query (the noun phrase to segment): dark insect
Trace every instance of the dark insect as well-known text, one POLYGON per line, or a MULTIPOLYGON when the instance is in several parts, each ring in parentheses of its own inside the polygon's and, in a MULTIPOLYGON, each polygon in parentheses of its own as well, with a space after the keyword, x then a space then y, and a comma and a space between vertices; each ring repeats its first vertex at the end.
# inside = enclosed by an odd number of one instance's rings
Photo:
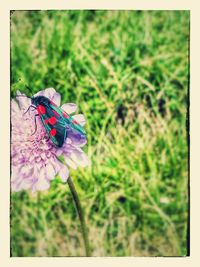
POLYGON ((46 97, 44 96, 37 96, 31 98, 31 104, 27 111, 25 113, 32 107, 37 110, 38 114, 35 115, 35 122, 36 128, 34 133, 37 131, 36 116, 39 116, 49 136, 49 137, 56 146, 61 147, 62 147, 65 142, 68 135, 68 134, 72 134, 78 138, 80 139, 86 137, 86 133, 82 126, 68 114, 59 107, 52 101, 46 97))

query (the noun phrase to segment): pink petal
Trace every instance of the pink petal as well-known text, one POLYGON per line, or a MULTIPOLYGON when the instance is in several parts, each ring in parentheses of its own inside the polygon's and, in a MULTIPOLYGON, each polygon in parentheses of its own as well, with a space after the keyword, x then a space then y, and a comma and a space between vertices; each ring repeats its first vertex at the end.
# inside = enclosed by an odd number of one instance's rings
POLYGON ((57 174, 60 168, 59 163, 60 161, 54 156, 55 157, 51 157, 48 161, 50 165, 51 164, 53 167, 55 171, 55 176, 56 174, 56 172, 57 174))
POLYGON ((75 120, 82 126, 84 126, 86 122, 85 118, 83 114, 80 114, 72 116, 74 120, 75 120))
POLYGON ((31 179, 23 179, 20 185, 21 190, 27 190, 31 188, 32 184, 32 183, 31 179))
POLYGON ((66 182, 69 176, 69 171, 67 167, 63 164, 60 164, 60 170, 58 174, 63 182, 66 182))
POLYGON ((73 103, 66 103, 68 104, 64 104, 60 107, 67 113, 70 114, 75 112, 77 108, 77 105, 73 103))
POLYGON ((11 190, 14 192, 20 192, 18 191, 22 190, 21 185, 20 187, 21 183, 11 182, 11 190))
POLYGON ((66 138, 66 144, 71 145, 72 143, 71 139, 70 138, 66 138))
POLYGON ((45 89, 40 91, 36 94, 33 96, 44 96, 48 98, 53 101, 56 105, 60 106, 60 104, 61 98, 59 92, 58 94, 54 88, 47 88, 45 89))
POLYGON ((80 149, 74 149, 70 156, 71 158, 76 164, 82 166, 80 167, 85 167, 89 165, 90 163, 89 159, 88 158, 84 152, 80 149))
POLYGON ((24 177, 30 176, 33 172, 33 166, 32 168, 30 164, 25 164, 21 167, 20 172, 24 177))
POLYGON ((56 92, 54 88, 47 88, 45 89, 40 91, 35 94, 34 97, 37 96, 46 96, 48 98, 52 97, 56 92))
POLYGON ((43 96, 47 97, 47 98, 51 99, 55 96, 53 95, 56 94, 56 90, 53 88, 47 88, 43 90, 43 96))
POLYGON ((63 154, 64 156, 65 161, 68 166, 74 169, 78 168, 76 167, 78 166, 74 163, 76 162, 74 162, 70 159, 69 155, 65 154, 63 154))
POLYGON ((40 171, 38 179, 35 185, 35 189, 39 191, 43 191, 48 189, 50 187, 50 183, 46 178, 46 173, 44 168, 43 167, 40 171))
POLYGON ((11 181, 14 182, 18 179, 19 175, 19 168, 12 165, 11 177, 11 181))
POLYGON ((61 148, 59 148, 55 150, 55 153, 57 157, 61 156, 63 152, 63 149, 61 148))
POLYGON ((55 177, 56 173, 54 167, 53 168, 52 164, 47 164, 45 169, 46 173, 46 178, 49 180, 51 180, 55 177))
POLYGON ((17 184, 13 182, 11 182, 11 191, 13 192, 15 192, 19 191, 19 188, 17 188, 17 184))
POLYGON ((61 98, 60 94, 56 92, 51 99, 57 106, 60 106, 61 98))
POLYGON ((17 91, 17 95, 16 98, 19 104, 20 109, 23 109, 25 111, 28 109, 31 104, 31 99, 25 96, 25 94, 21 94, 21 92, 19 91, 17 91))
MULTIPOLYGON (((80 147, 84 146, 87 142, 86 136, 82 135, 78 133, 74 134, 76 133, 71 132, 69 133, 68 134, 68 135, 71 141, 71 144, 76 147, 80 147)), ((71 152, 71 146, 70 149, 68 147, 68 151, 71 152)))
MULTIPOLYGON (((19 112, 20 110, 18 105, 16 101, 14 100, 12 100, 11 103, 11 109, 12 113, 15 113, 19 112)), ((13 115, 14 115, 15 114, 13 114, 13 115)))

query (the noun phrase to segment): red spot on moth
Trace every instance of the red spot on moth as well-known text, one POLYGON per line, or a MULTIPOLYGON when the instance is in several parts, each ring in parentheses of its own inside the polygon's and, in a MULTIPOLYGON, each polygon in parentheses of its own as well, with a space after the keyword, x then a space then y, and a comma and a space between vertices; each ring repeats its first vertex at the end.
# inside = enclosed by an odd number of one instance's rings
POLYGON ((55 131, 57 130, 53 128, 52 130, 51 128, 50 134, 51 136, 55 136, 57 131, 55 131))
POLYGON ((79 123, 75 120, 71 121, 75 124, 77 124, 79 123))
POLYGON ((57 120, 56 117, 52 117, 48 119, 48 122, 52 125, 54 125, 55 124, 57 120))
POLYGON ((40 105, 38 105, 37 108, 38 113, 41 115, 41 114, 45 114, 46 112, 46 108, 44 106, 40 105))
POLYGON ((45 119, 44 122, 46 124, 48 124, 48 119, 45 119))
POLYGON ((65 118, 69 118, 69 116, 64 112, 62 113, 65 118))
POLYGON ((50 102, 53 106, 57 106, 51 99, 50 102))
POLYGON ((54 114, 58 117, 60 117, 60 115, 56 112, 58 111, 52 110, 54 114))

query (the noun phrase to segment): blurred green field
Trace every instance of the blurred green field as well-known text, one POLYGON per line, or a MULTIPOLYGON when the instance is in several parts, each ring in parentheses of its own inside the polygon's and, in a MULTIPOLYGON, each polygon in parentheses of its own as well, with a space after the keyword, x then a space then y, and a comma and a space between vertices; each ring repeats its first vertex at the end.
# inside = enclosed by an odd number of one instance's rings
MULTIPOLYGON (((188 184, 188 157, 187 126, 188 90, 189 70, 188 65, 189 11, 15 11, 11 17, 11 96, 14 98, 17 88, 30 96, 40 90, 49 87, 54 87, 62 95, 62 102, 73 102, 78 104, 78 112, 84 114, 87 119, 86 129, 88 136, 88 144, 84 149, 91 160, 91 167, 70 172, 76 186, 85 214, 93 256, 187 256, 188 184), (27 91, 26 84, 34 91, 27 91)), ((11 238, 12 256, 81 256, 85 255, 78 216, 67 184, 63 184, 57 176, 49 190, 33 198, 29 192, 12 193, 11 198, 11 238)))

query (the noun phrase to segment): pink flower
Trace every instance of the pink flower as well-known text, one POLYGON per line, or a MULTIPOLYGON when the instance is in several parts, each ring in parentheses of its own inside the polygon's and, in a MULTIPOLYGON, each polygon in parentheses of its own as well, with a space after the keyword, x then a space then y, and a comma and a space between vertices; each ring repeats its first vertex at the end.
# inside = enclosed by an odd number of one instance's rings
MULTIPOLYGON (((17 191, 29 189, 33 192, 47 190, 50 186, 50 182, 57 175, 61 178, 63 182, 66 182, 69 175, 69 167, 75 169, 79 166, 84 167, 89 164, 89 160, 81 148, 87 142, 85 137, 76 135, 69 131, 65 144, 61 148, 57 148, 48 137, 48 135, 39 117, 36 116, 37 130, 33 136, 32 134, 35 130, 35 114, 37 114, 37 110, 31 110, 25 114, 25 112, 31 104, 31 99, 25 96, 23 97, 17 97, 11 101, 11 122, 12 126, 11 143, 11 160, 12 164, 11 181, 11 187, 12 191, 17 191), (63 156, 65 164, 59 160, 58 156, 63 156)), ((56 92, 52 87, 39 92, 34 96, 42 95, 47 97, 53 101, 56 105, 60 106, 60 94, 56 92)), ((74 103, 69 103, 61 106, 61 108, 69 114, 74 113, 77 107, 74 103)), ((85 118, 82 114, 72 116, 82 127, 85 123, 85 118)), ((17 95, 22 95, 18 90, 17 95)))

